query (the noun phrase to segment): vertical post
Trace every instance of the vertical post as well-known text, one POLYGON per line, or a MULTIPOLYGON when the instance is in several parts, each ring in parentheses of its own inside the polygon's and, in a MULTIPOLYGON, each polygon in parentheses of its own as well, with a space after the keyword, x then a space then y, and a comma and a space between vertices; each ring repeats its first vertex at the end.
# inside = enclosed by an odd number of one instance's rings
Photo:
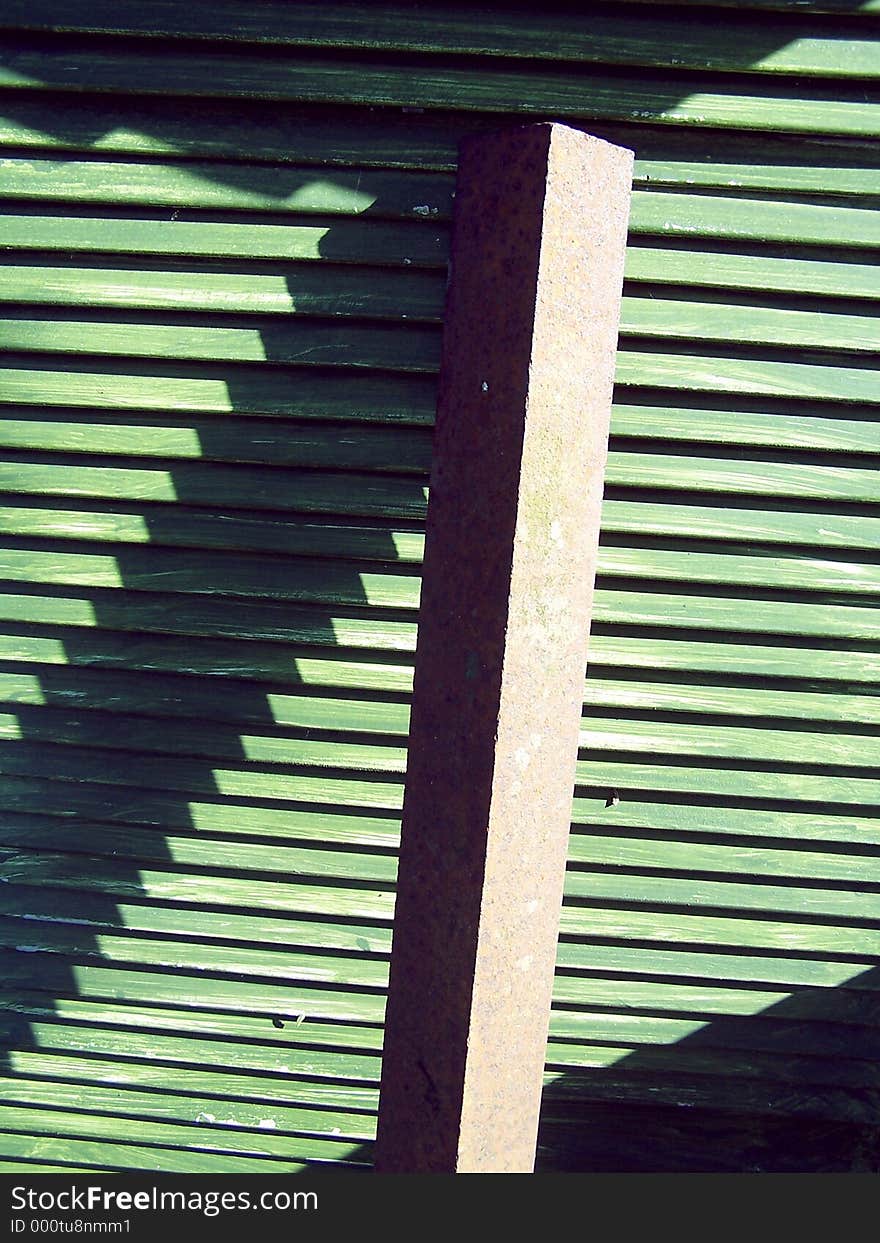
POLYGON ((631 184, 632 153, 558 124, 536 124, 470 139, 461 147, 429 507, 376 1152, 379 1172, 521 1172, 533 1169, 589 630, 631 184))

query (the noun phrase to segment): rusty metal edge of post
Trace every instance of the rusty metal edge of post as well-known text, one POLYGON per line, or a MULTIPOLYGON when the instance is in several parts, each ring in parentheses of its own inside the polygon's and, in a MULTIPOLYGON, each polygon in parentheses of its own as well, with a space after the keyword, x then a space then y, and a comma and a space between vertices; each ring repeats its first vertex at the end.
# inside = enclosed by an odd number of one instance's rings
POLYGON ((469 138, 461 144, 429 503, 376 1149, 376 1172, 525 1172, 533 1169, 591 612, 632 175, 632 153, 557 123, 538 123, 469 138))

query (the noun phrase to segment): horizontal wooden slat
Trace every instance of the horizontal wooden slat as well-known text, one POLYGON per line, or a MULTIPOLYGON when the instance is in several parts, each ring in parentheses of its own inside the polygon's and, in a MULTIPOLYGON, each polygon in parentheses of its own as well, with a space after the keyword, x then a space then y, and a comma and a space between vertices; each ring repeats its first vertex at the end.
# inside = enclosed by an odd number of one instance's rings
POLYGON ((0 1141, 4 1173, 36 1174, 93 1175, 96 1170, 131 1173, 157 1172, 175 1174, 275 1174, 315 1170, 327 1162, 340 1163, 341 1168, 369 1165, 370 1155, 365 1144, 324 1139, 284 1138, 267 1135, 265 1128, 225 1135, 204 1121, 198 1126, 158 1123, 136 1118, 137 1144, 120 1140, 121 1119, 90 1114, 88 1124, 65 1112, 19 1105, 0 1110, 0 1141))
MULTIPOLYGON (((213 761, 245 759, 262 764, 286 764, 358 772, 403 773, 407 756, 403 747, 280 736, 275 733, 236 733, 228 728, 188 721, 178 727, 166 720, 158 722, 120 713, 111 718, 28 711, 23 707, 16 713, 0 712, 0 739, 79 744, 106 748, 207 757, 213 761)), ((876 767, 877 737, 847 732, 827 733, 818 728, 787 729, 751 728, 712 721, 698 723, 659 719, 649 721, 594 711, 584 720, 579 743, 588 756, 604 752, 713 757, 769 763, 814 765, 819 754, 823 765, 841 765, 851 769, 876 767)))
MULTIPOLYGON (((11 852, 0 859, 0 872, 8 882, 34 885, 47 889, 87 890, 109 896, 140 900, 146 897, 165 902, 183 902, 204 907, 217 905, 357 920, 390 920, 393 910, 393 897, 389 892, 304 882, 288 884, 266 880, 182 874, 102 861, 99 869, 82 857, 11 852)), ((163 989, 161 972, 149 977, 137 971, 131 979, 136 991, 123 996, 143 1004, 164 1003, 176 1006, 269 1013, 293 1020, 302 1012, 330 1021, 381 1022, 381 1009, 370 995, 346 992, 320 994, 307 990, 311 1004, 299 1004, 290 989, 272 986, 273 991, 240 985, 193 991, 192 982, 184 983, 169 975, 163 989)), ((14 977, 8 976, 3 985, 16 981, 51 992, 61 981, 63 992, 76 996, 115 997, 106 974, 96 976, 97 989, 79 988, 79 980, 71 987, 64 972, 53 980, 48 969, 36 971, 32 961, 14 977)), ((86 982, 98 968, 86 968, 81 983, 86 982)))
POLYGON ((590 15, 567 12, 526 13, 508 8, 422 6, 416 14, 399 5, 373 5, 368 28, 360 15, 341 4, 251 5, 225 0, 203 20, 164 0, 149 0, 133 12, 106 1, 92 5, 87 15, 70 0, 57 0, 36 12, 22 0, 11 0, 3 21, 17 29, 267 43, 287 46, 535 58, 592 63, 651 65, 724 71, 742 70, 834 77, 874 77, 880 75, 875 41, 800 16, 796 26, 777 19, 758 23, 749 11, 726 19, 723 27, 699 13, 690 17, 669 49, 669 21, 657 20, 649 10, 600 11, 590 15))
MULTIPOLYGON (((332 223, 285 225, 182 220, 152 220, 71 216, 18 215, 6 212, 1 219, 0 248, 72 254, 109 254, 263 262, 281 260, 373 265, 370 284, 374 289, 379 276, 374 267, 445 267, 448 245, 445 232, 418 224, 391 224, 381 221, 338 220, 332 223)), ((721 287, 750 288, 866 298, 880 298, 880 287, 874 266, 848 257, 845 263, 828 258, 800 259, 758 254, 738 254, 699 249, 663 248, 642 244, 628 247, 626 274, 632 280, 721 287)))
MULTIPOLYGON (((376 274, 334 266, 316 273, 301 265, 276 276, 171 271, 167 273, 5 264, 0 265, 0 298, 17 303, 64 307, 239 313, 365 317, 440 321, 445 287, 440 278, 417 272, 376 274)), ((622 299, 620 331, 625 336, 717 341, 858 352, 880 350, 880 333, 873 318, 864 315, 830 313, 756 305, 724 305, 704 298, 666 296, 659 291, 637 297, 628 295, 622 299)))
MULTIPOLYGON (((46 620, 107 628, 156 630, 166 633, 201 633, 308 643, 340 643, 355 647, 374 646, 388 650, 413 650, 415 630, 411 622, 398 617, 366 619, 329 603, 322 610, 300 609, 288 602, 280 609, 269 601, 199 598, 152 593, 120 599, 113 589, 92 588, 87 598, 72 590, 51 595, 26 595, 8 588, 0 596, 0 618, 19 621, 46 620)), ((809 636, 826 639, 875 640, 879 634, 875 608, 834 602, 830 607, 793 598, 751 596, 748 616, 731 610, 728 597, 700 592, 673 594, 665 591, 611 590, 603 587, 597 592, 594 619, 601 624, 711 631, 727 634, 809 636)))
MULTIPOLYGON (((336 105, 329 109, 253 101, 213 101, 209 114, 197 103, 176 97, 172 106, 160 98, 84 95, 71 112, 62 96, 48 92, 22 94, 13 88, 0 91, 0 145, 22 152, 52 152, 227 159, 332 167, 401 168, 412 170, 455 171, 459 139, 467 134, 504 125, 504 116, 468 113, 376 112, 336 105), (63 131, 55 123, 59 111, 66 113, 63 131)), ((706 161, 705 142, 689 127, 611 123, 599 126, 599 136, 635 150, 634 180, 637 185, 705 186, 839 196, 878 193, 877 162, 870 144, 813 140, 809 134, 802 135, 795 147, 783 136, 762 135, 759 150, 750 136, 720 130, 713 135, 712 160, 706 161)), ((596 122, 585 127, 596 132, 596 122)))
MULTIPOLYGON (((256 212, 326 218, 320 226, 301 224, 302 234, 287 241, 288 248, 298 244, 331 258, 346 259, 346 241, 357 235, 351 227, 342 230, 341 251, 337 252, 335 216, 424 221, 429 227, 420 231, 390 227, 366 241, 364 222, 359 231, 368 246, 360 261, 369 261, 374 246, 386 238, 419 238, 423 255, 433 242, 436 255, 451 214, 452 179, 444 173, 341 169, 322 175, 311 167, 182 163, 51 160, 6 157, 0 165, 0 195, 9 200, 72 204, 77 215, 84 204, 130 205, 232 212, 256 212)), ((852 199, 833 206, 792 200, 791 196, 755 199, 721 193, 692 193, 636 188, 632 197, 630 228, 635 235, 733 239, 825 247, 838 246, 871 249, 880 246, 878 213, 852 199)), ((148 237, 183 238, 194 233, 192 221, 187 229, 162 231, 131 223, 148 237)), ((237 237, 222 224, 204 230, 201 236, 237 237)), ((54 232, 76 226, 62 217, 54 221, 54 232)), ((39 232, 20 245, 40 246, 39 232)), ((258 215, 253 225, 277 229, 277 224, 262 226, 258 215)), ((41 227, 48 233, 52 223, 46 220, 41 227)), ((112 250, 112 233, 104 247, 112 250)))
POLYGON ((323 103, 344 99, 351 104, 499 111, 522 115, 620 119, 764 130, 874 136, 880 127, 877 105, 842 85, 753 85, 749 79, 724 81, 681 72, 671 93, 643 73, 627 76, 592 73, 586 76, 540 68, 530 72, 529 91, 525 93, 520 69, 481 65, 479 72, 441 62, 413 65, 393 59, 363 61, 318 55, 269 58, 259 54, 211 49, 202 54, 170 44, 159 50, 123 43, 98 45, 87 40, 35 38, 10 46, 6 64, 0 73, 0 86, 30 89, 82 90, 85 82, 92 91, 182 94, 199 97, 242 97, 323 103))
MULTIPOLYGON (((232 515, 219 510, 190 509, 184 506, 107 503, 63 499, 62 508, 34 498, 28 506, 24 497, 15 497, 16 504, 0 504, 0 529, 5 535, 36 539, 64 539, 326 556, 378 561, 421 562, 424 538, 420 530, 405 528, 402 523, 375 526, 337 519, 302 519, 264 514, 232 515)), ((828 510, 800 512, 796 506, 762 509, 760 501, 754 506, 641 501, 605 497, 602 515, 604 537, 625 532, 641 536, 672 536, 802 547, 877 550, 880 546, 880 519, 828 510)))
MULTIPOLYGON (((70 621, 85 623, 60 627, 50 624, 63 620, 64 606, 77 604, 75 599, 0 596, 0 612, 17 621, 0 639, 0 660, 47 666, 37 672, 47 695, 62 691, 56 666, 195 674, 299 685, 373 688, 399 692, 410 689, 411 662, 406 655, 414 648, 414 627, 377 618, 359 623, 343 618, 329 619, 317 612, 311 632, 290 622, 287 632, 267 635, 282 645, 245 636, 245 644, 215 637, 210 608, 199 623, 198 603, 177 602, 180 615, 174 617, 175 598, 167 598, 164 607, 149 599, 115 611, 110 604, 92 617, 86 608, 79 617, 70 609, 70 621), (147 635, 140 633, 153 620, 166 631, 147 635), (335 650, 327 644, 347 642, 352 650, 335 650), (198 642, 173 638, 174 634, 198 636, 198 642), (382 650, 405 655, 381 657, 382 650), (373 656, 356 649, 376 648, 373 656), (34 629, 27 622, 46 623, 34 629)), ((875 651, 845 650, 810 642, 803 646, 742 640, 724 634, 670 637, 660 634, 618 633, 603 626, 593 637, 590 653, 591 669, 605 666, 646 671, 673 670, 802 680, 813 690, 832 690, 835 680, 868 686, 880 677, 880 658, 875 651)), ((5 670, 4 692, 13 698, 37 683, 22 671, 21 679, 5 670)), ((235 636, 234 617, 227 617, 226 634, 235 636)), ((785 684, 785 693, 792 694, 796 687, 785 684)), ((816 696, 814 710, 824 700, 816 696)), ((75 688, 76 673, 68 681, 75 688)))

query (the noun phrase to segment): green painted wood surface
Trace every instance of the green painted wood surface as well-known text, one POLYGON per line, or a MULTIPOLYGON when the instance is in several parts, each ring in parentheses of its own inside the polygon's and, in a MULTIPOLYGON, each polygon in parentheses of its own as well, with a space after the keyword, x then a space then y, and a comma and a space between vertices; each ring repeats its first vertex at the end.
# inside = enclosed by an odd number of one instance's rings
MULTIPOLYGON (((183 97, 176 100, 173 112, 150 97, 81 97, 74 112, 51 92, 23 93, 12 90, 0 93, 0 146, 17 149, 16 154, 59 151, 240 160, 336 167, 356 166, 454 172, 458 139, 462 134, 497 124, 497 120, 470 113, 440 114, 413 112, 395 116, 393 125, 369 112, 337 104, 329 109, 312 108, 305 112, 290 105, 212 101, 210 111, 183 97), (59 107, 65 112, 63 130, 56 125, 59 107)), ((601 126, 602 137, 635 149, 635 184, 707 185, 835 196, 878 192, 877 160, 871 146, 852 143, 839 144, 803 135, 794 149, 787 139, 763 136, 758 153, 747 135, 735 131, 714 133, 710 161, 700 135, 685 128, 611 122, 601 126)), ((275 168, 275 190, 283 170, 275 168)))
MULTIPOLYGON (((11 302, 41 304, 46 306, 145 310, 364 317, 370 319, 441 321, 444 291, 442 279, 422 273, 391 273, 380 279, 361 270, 347 271, 340 266, 316 273, 294 267, 279 275, 209 273, 206 278, 199 272, 144 273, 115 270, 9 264, 0 266, 0 296, 11 302)), ((880 336, 874 316, 837 314, 758 305, 722 306, 703 297, 678 298, 665 296, 664 291, 647 291, 640 296, 623 296, 620 333, 631 336, 735 342, 856 352, 880 350, 880 336)), ((62 330, 65 319, 62 312, 55 326, 62 330)), ((225 339, 235 340, 224 326, 225 339)), ((23 348, 15 339, 10 348, 23 348)))
POLYGON ((258 52, 215 50, 200 53, 171 43, 161 49, 133 45, 25 37, 10 44, 5 64, 0 69, 0 87, 81 91, 86 83, 94 91, 143 93, 330 103, 341 98, 356 105, 501 111, 520 116, 547 115, 622 120, 871 138, 878 136, 880 109, 865 91, 842 84, 811 81, 752 86, 747 77, 744 82, 681 73, 676 89, 665 88, 634 72, 628 77, 592 72, 585 78, 542 68, 531 73, 528 93, 523 91, 520 70, 487 66, 462 68, 443 63, 411 65, 391 59, 362 61, 316 54, 269 59, 258 52))
POLYGON ((185 11, 173 0, 148 0, 135 10, 122 10, 108 0, 91 4, 88 14, 70 0, 56 0, 35 10, 23 0, 9 0, 5 20, 14 27, 37 30, 269 43, 285 46, 517 57, 609 64, 632 64, 708 70, 803 74, 812 77, 880 77, 880 60, 875 39, 853 37, 859 26, 838 31, 831 41, 826 25, 798 22, 796 41, 790 24, 757 22, 751 12, 724 22, 688 15, 670 48, 668 22, 631 9, 618 16, 601 10, 596 14, 493 12, 467 6, 450 10, 439 5, 420 6, 416 13, 401 5, 372 5, 369 26, 348 6, 336 4, 261 4, 258 8, 233 0, 214 6, 207 18, 185 11))
POLYGON ((378 6, 369 25, 346 6, 221 3, 195 16, 176 3, 20 6, 15 0, 0 66, 0 487, 0 1039, 3 1043, 0 1168, 228 1173, 369 1166, 375 1107, 456 144, 462 136, 531 117, 558 116, 636 150, 635 188, 596 601, 542 1118, 541 1169, 640 1168, 664 1152, 675 1169, 865 1168, 877 1122, 880 578, 877 278, 876 46, 869 2, 676 6, 678 41, 651 3, 603 6, 590 18, 493 4, 491 22, 456 6, 378 6))

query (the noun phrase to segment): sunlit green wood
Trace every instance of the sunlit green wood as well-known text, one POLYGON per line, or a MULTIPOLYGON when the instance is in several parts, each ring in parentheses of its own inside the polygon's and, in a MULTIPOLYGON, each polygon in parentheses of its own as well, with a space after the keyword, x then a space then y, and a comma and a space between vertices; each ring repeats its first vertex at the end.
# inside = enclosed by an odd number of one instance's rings
MULTIPOLYGON (((221 905, 326 917, 391 920, 394 898, 389 892, 304 882, 287 884, 256 878, 252 880, 156 870, 102 860, 99 870, 88 857, 0 851, 0 874, 8 883, 22 883, 47 889, 90 890, 110 898, 151 899, 205 906, 221 905)), ((327 1020, 381 1022, 381 1012, 372 996, 355 992, 320 993, 310 988, 305 991, 307 1004, 282 986, 249 987, 212 981, 206 989, 193 990, 192 981, 180 982, 172 975, 133 973, 131 982, 134 992, 114 993, 110 975, 95 966, 74 972, 74 979, 63 969, 54 980, 47 964, 21 954, 0 967, 5 989, 8 983, 50 991, 56 987, 75 996, 107 998, 121 995, 144 1004, 162 1003, 185 1007, 242 1010, 280 1015, 295 1020, 300 1012, 327 1020), (97 988, 85 987, 94 978, 97 988)))
MULTIPOLYGON (((0 265, 0 295, 10 301, 68 307, 118 307, 136 310, 275 313, 289 315, 336 315, 440 321, 444 294, 443 280, 421 272, 403 273, 388 271, 381 279, 359 270, 348 272, 340 265, 319 271, 300 265, 278 275, 183 272, 159 273, 104 269, 41 267, 39 265, 0 265)), ((622 298, 621 332, 626 336, 723 341, 857 351, 880 350, 880 336, 874 319, 863 315, 825 313, 760 306, 726 306, 706 299, 680 300, 654 290, 645 296, 622 298)))
MULTIPOLYGON (((460 137, 498 122, 472 113, 409 112, 395 116, 393 125, 371 112, 338 104, 328 109, 252 101, 214 99, 208 112, 198 102, 177 97, 171 108, 162 98, 113 96, 81 97, 72 111, 57 94, 12 91, 0 95, 0 144, 26 152, 110 153, 117 155, 198 157, 331 167, 397 168, 454 172, 460 137), (63 130, 56 125, 59 108, 65 113, 63 130)), ((849 141, 840 147, 804 134, 794 148, 786 136, 763 135, 758 150, 750 135, 721 130, 713 134, 711 160, 706 159, 706 142, 689 127, 615 123, 601 126, 601 136, 635 150, 634 182, 640 184, 701 185, 837 195, 877 194, 878 168, 871 144, 849 141)))
POLYGON ((875 42, 869 38, 839 37, 832 42, 825 24, 800 22, 797 39, 792 41, 790 27, 780 22, 756 22, 752 13, 732 16, 723 25, 699 15, 683 24, 670 50, 668 23, 634 9, 617 14, 526 14, 512 10, 490 14, 473 7, 420 6, 417 14, 398 5, 372 5, 369 24, 366 28, 361 15, 341 4, 261 4, 257 10, 241 1, 218 4, 204 21, 167 0, 148 0, 136 10, 123 10, 107 0, 92 4, 87 14, 70 0, 58 0, 35 11, 22 0, 9 0, 9 15, 16 27, 26 29, 257 42, 285 45, 534 58, 720 70, 747 69, 760 72, 839 77, 880 76, 875 42))
POLYGON ((195 51, 172 45, 160 48, 104 45, 72 40, 60 46, 32 39, 12 49, 0 73, 0 87, 80 91, 85 80, 93 90, 215 97, 255 98, 327 103, 343 98, 352 104, 499 111, 526 116, 555 114, 561 118, 636 119, 661 123, 871 137, 880 132, 880 107, 844 85, 774 83, 755 87, 736 81, 683 80, 675 91, 663 92, 635 72, 628 76, 536 70, 525 93, 519 69, 481 66, 479 71, 442 64, 420 65, 418 71, 392 60, 366 62, 317 54, 269 59, 257 52, 195 51))
POLYGON ((43 359, 41 369, 34 370, 34 358, 21 355, 8 355, 9 368, 0 369, 0 402, 149 411, 225 414, 230 413, 302 418, 360 420, 426 425, 433 422, 436 400, 435 378, 402 374, 378 376, 370 372, 354 377, 347 371, 236 364, 231 373, 229 367, 130 359, 120 374, 109 361, 43 359))
POLYGON ((27 1126, 28 1132, 0 1132, 0 1151, 21 1158, 20 1163, 3 1156, 3 1172, 26 1174, 97 1175, 102 1172, 234 1175, 239 1173, 273 1175, 313 1171, 328 1161, 355 1168, 366 1163, 361 1143, 298 1137, 282 1138, 266 1134, 267 1129, 235 1133, 203 1124, 197 1128, 137 1120, 136 1128, 141 1144, 124 1142, 119 1135, 125 1128, 115 1116, 90 1115, 89 1132, 105 1139, 83 1139, 82 1124, 66 1112, 16 1106, 0 1110, 0 1126, 27 1126))
MULTIPOLYGON (((111 217, 18 215, 11 211, 3 216, 0 248, 19 251, 25 249, 72 254, 106 253, 137 256, 199 257, 232 261, 318 261, 414 268, 445 266, 449 240, 443 228, 418 224, 393 224, 382 221, 337 219, 317 224, 219 223, 212 220, 146 220, 111 217)), ((799 259, 751 254, 718 253, 699 249, 699 238, 692 238, 693 249, 665 249, 645 243, 628 247, 626 274, 632 280, 825 294, 863 298, 880 298, 876 268, 865 262, 834 263, 826 249, 819 258, 799 259)), ((719 227, 723 224, 724 212, 717 212, 719 227)), ((749 245, 750 234, 742 237, 744 247, 749 245)))
MULTIPOLYGON (((338 518, 277 518, 267 514, 230 515, 218 510, 186 510, 157 503, 153 506, 107 501, 108 508, 99 508, 97 502, 64 500, 62 509, 45 500, 32 499, 31 504, 0 504, 0 530, 7 535, 39 539, 64 539, 344 557, 370 561, 420 563, 424 544, 421 531, 398 524, 367 526, 338 518)), ((762 508, 762 502, 746 506, 605 499, 602 516, 604 533, 698 538, 824 548, 877 550, 880 546, 880 519, 829 511, 801 513, 795 505, 776 509, 762 508)))

